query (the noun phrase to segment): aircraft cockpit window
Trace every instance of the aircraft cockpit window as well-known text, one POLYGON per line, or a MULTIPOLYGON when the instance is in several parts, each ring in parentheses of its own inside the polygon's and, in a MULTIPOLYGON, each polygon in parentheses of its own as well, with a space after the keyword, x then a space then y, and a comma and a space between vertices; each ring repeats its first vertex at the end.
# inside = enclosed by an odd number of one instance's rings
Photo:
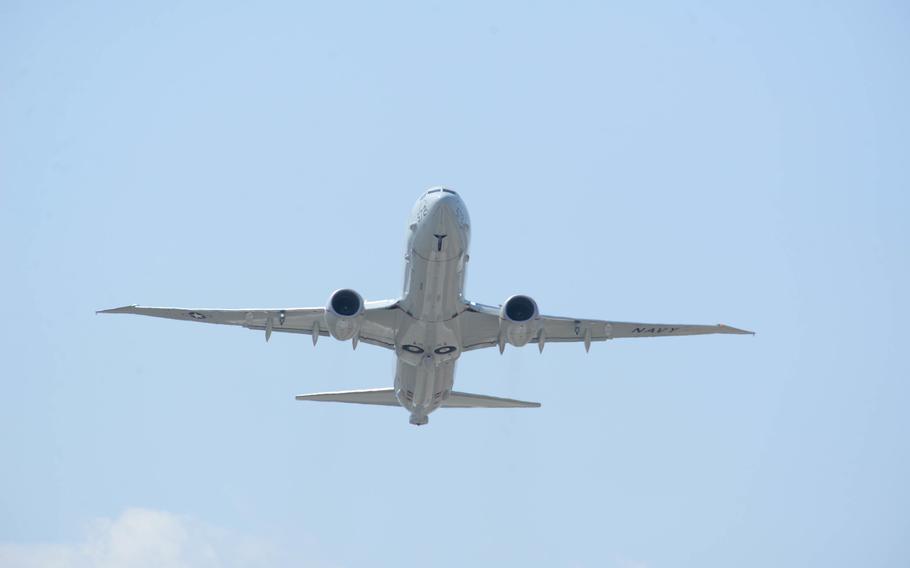
POLYGON ((448 189, 443 188, 442 191, 445 192, 455 195, 457 195, 457 193, 455 191, 448 189))
POLYGON ((427 194, 437 193, 438 192, 439 192, 444 190, 438 189, 428 190, 427 194))

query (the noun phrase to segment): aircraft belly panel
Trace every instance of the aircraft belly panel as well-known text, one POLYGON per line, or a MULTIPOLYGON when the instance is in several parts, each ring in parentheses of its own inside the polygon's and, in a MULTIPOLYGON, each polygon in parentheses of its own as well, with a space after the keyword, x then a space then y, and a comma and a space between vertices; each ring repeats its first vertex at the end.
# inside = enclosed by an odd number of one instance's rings
POLYGON ((438 363, 432 355, 426 355, 418 366, 413 365, 399 359, 397 366, 395 384, 395 394, 401 404, 411 412, 413 416, 424 418, 437 409, 451 392, 454 381, 454 360, 438 363))

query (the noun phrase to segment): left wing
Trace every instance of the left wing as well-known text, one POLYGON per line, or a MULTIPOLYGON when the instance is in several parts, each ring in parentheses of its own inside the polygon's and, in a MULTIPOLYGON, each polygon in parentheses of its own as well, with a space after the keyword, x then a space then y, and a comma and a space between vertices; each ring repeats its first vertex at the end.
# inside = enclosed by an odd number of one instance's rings
MULTIPOLYGON (((540 315, 539 320, 539 331, 530 339, 529 343, 536 343, 542 352, 545 343, 569 342, 583 342, 588 349, 591 342, 622 338, 674 336, 712 334, 753 334, 755 333, 721 324, 713 325, 663 324, 622 322, 588 319, 581 319, 540 315)), ((472 303, 463 314, 462 337, 464 351, 499 345, 501 343, 499 314, 501 308, 472 303)))
MULTIPOLYGON (((270 338, 272 332, 282 332, 312 335, 314 340, 319 336, 328 336, 329 332, 324 318, 325 308, 247 309, 225 309, 150 307, 132 305, 99 311, 96 313, 121 313, 150 316, 196 322, 240 326, 265 332, 266 341, 270 338)), ((398 303, 394 300, 364 302, 364 318, 359 337, 360 341, 394 350, 395 329, 398 313, 398 303)))

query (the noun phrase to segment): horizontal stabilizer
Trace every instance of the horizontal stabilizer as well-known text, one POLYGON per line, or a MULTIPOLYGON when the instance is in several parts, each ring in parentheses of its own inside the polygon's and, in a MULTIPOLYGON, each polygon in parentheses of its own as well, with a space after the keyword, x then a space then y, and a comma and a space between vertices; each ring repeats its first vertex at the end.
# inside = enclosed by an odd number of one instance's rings
POLYGON ((387 406, 401 406, 395 395, 393 388, 379 388, 378 389, 356 390, 318 393, 299 395, 295 396, 296 400, 324 401, 387 406))
POLYGON ((468 393, 454 391, 442 402, 442 407, 447 408, 473 408, 477 407, 488 408, 532 408, 541 407, 540 403, 468 393))
MULTIPOLYGON (((297 395, 295 400, 308 401, 320 401, 389 406, 401 406, 392 387, 375 389, 340 391, 297 395)), ((441 406, 445 408, 494 408, 541 407, 540 403, 461 392, 452 392, 443 402, 441 406)))

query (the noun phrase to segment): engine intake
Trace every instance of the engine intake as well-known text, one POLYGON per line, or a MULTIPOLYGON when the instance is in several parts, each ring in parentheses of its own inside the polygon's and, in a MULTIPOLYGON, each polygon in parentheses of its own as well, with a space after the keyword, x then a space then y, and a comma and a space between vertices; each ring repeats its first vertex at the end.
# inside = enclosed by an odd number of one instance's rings
POLYGON ((522 295, 516 295, 507 299, 500 310, 500 329, 504 339, 514 346, 520 347, 525 345, 537 333, 539 326, 539 312, 536 302, 528 296, 522 295))
POLYGON ((348 289, 340 289, 332 293, 326 307, 325 317, 328 330, 332 337, 339 340, 349 340, 359 333, 363 318, 364 304, 362 296, 354 290, 348 289))
POLYGON ((538 316, 537 306, 534 300, 527 296, 521 295, 516 295, 509 298, 503 306, 502 315, 511 322, 525 322, 538 316))

